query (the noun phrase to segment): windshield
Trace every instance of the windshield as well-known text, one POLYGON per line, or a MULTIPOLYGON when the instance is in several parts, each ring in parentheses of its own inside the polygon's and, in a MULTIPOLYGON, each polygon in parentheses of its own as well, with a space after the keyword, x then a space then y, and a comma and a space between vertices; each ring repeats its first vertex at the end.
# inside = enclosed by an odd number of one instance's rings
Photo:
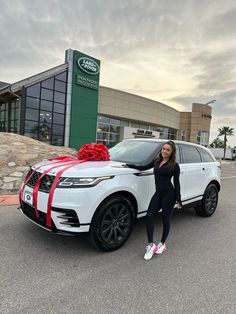
POLYGON ((157 142, 139 141, 126 140, 124 141, 119 143, 113 147, 109 150, 110 156, 111 161, 116 161, 128 163, 139 163, 143 162, 149 158, 150 156, 154 154, 157 149, 160 145, 161 144, 157 142))

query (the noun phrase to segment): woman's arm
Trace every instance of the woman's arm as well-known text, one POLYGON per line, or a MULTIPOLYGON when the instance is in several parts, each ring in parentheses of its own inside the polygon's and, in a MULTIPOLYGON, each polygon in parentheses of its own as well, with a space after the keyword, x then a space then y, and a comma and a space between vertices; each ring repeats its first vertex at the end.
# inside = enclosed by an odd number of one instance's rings
POLYGON ((180 184, 179 180, 180 172, 180 168, 178 163, 176 163, 174 167, 174 184, 176 195, 177 202, 178 202, 181 207, 182 205, 180 189, 180 184))
POLYGON ((146 165, 140 166, 133 164, 128 163, 126 164, 128 167, 143 171, 143 170, 147 170, 153 168, 154 164, 154 160, 152 161, 148 164, 146 165))

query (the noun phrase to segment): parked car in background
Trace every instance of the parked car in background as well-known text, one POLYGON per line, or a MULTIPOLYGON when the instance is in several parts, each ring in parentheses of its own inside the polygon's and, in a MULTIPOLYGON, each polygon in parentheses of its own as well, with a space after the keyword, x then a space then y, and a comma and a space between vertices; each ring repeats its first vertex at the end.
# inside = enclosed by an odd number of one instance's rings
MULTIPOLYGON (((20 211, 34 223, 50 231, 57 233, 70 234, 89 233, 90 240, 98 248, 108 251, 114 250, 123 245, 131 233, 135 220, 146 215, 147 209, 155 188, 153 169, 141 171, 122 166, 127 163, 142 165, 148 164, 157 156, 166 140, 152 139, 141 139, 124 140, 110 149, 110 161, 90 161, 79 164, 65 171, 62 175, 56 186, 52 202, 51 215, 52 226, 49 228, 46 223, 48 196, 56 175, 61 168, 55 169, 47 173, 40 185, 38 195, 38 218, 35 214, 32 195, 34 186, 41 175, 51 167, 51 161, 45 160, 33 166, 27 176, 36 168, 40 166, 26 185, 23 192, 20 211)), ((198 215, 208 217, 214 213, 217 207, 221 172, 220 164, 215 159, 211 152, 207 148, 187 142, 175 141, 177 153, 176 157, 181 169, 180 180, 183 207, 193 207, 198 215)))

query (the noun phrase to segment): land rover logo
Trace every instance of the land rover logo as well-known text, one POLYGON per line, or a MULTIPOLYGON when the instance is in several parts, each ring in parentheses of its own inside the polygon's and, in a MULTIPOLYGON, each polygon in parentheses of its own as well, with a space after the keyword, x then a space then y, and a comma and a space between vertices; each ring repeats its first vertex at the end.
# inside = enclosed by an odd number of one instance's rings
POLYGON ((78 59, 78 65, 82 71, 83 71, 89 74, 94 75, 98 74, 100 69, 99 70, 99 65, 93 60, 87 57, 82 57, 78 59))

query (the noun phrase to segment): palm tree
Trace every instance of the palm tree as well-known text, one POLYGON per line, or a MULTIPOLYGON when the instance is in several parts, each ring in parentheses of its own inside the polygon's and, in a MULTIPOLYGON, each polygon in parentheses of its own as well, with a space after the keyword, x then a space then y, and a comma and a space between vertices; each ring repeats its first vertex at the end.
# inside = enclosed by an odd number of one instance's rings
POLYGON ((218 132, 219 132, 218 136, 224 136, 224 154, 223 159, 225 159, 226 150, 227 136, 231 136, 234 135, 233 129, 234 131, 234 129, 229 127, 223 126, 222 128, 218 128, 218 132))

